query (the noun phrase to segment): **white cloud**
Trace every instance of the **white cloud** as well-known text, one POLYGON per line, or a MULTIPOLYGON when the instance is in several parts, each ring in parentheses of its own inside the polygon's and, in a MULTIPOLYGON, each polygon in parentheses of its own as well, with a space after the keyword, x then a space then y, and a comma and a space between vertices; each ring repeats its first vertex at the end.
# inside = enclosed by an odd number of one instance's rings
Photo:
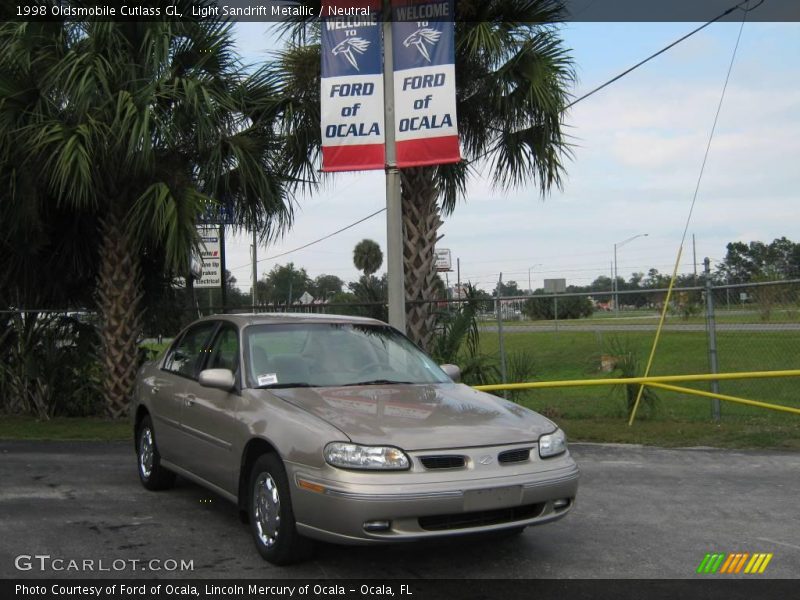
MULTIPOLYGON (((728 28, 721 34, 693 38, 694 42, 667 54, 576 106, 567 117, 576 147, 563 193, 555 192, 543 202, 534 186, 508 192, 495 189, 484 179, 474 179, 465 200, 445 222, 442 243, 462 262, 462 276, 490 289, 500 272, 527 288, 528 269, 532 266, 533 286, 541 286, 543 277, 566 276, 571 283, 586 283, 610 270, 614 243, 645 231, 649 236, 627 244, 618 256, 620 275, 655 267, 669 273, 677 254, 737 28, 728 28)), ((778 54, 800 31, 798 24, 748 24, 726 95, 684 251, 681 271, 691 271, 691 234, 696 233, 698 261, 707 256, 721 260, 727 241, 759 239, 769 241, 782 235, 800 241, 798 209, 800 138, 800 69, 796 58, 781 61, 778 54)), ((301 199, 294 229, 285 238, 266 250, 266 255, 275 255, 323 236, 385 206, 382 172, 339 175, 323 191, 301 199)), ((360 238, 373 237, 385 249, 385 218, 383 214, 312 248, 260 265, 259 273, 291 260, 312 274, 331 273, 352 281, 357 276, 350 253, 360 238)), ((244 238, 229 245, 229 266, 244 265, 234 273, 244 289, 249 287, 248 240, 244 238)), ((619 71, 619 65, 607 65, 602 73, 584 72, 583 80, 597 80, 619 71)), ((247 48, 258 47, 251 39, 247 48)))

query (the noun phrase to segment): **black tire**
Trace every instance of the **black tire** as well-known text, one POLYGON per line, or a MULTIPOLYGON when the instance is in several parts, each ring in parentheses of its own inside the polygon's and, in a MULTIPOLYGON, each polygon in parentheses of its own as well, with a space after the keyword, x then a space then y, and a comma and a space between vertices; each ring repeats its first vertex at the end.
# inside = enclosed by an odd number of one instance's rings
POLYGON ((312 541, 297 534, 295 519, 291 503, 290 490, 284 466, 278 456, 270 453, 260 456, 254 463, 248 482, 248 501, 247 510, 252 534, 259 554, 270 563, 277 565, 287 565, 309 558, 313 550, 312 541))
POLYGON ((176 477, 174 473, 161 466, 161 458, 156 443, 155 433, 150 416, 146 415, 141 421, 136 433, 137 469, 141 483, 147 489, 152 491, 168 489, 174 485, 176 477))

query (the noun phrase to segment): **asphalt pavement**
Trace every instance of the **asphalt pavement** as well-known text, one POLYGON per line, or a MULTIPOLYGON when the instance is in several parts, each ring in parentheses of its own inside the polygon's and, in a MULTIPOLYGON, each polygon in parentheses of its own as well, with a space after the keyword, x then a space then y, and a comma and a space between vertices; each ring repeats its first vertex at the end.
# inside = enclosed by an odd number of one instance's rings
POLYGON ((578 501, 571 514, 559 522, 528 529, 518 538, 468 537, 445 542, 366 548, 320 544, 312 561, 286 568, 266 564, 256 553, 247 526, 240 522, 234 505, 181 478, 173 490, 155 493, 144 490, 138 482, 131 443, 51 442, 0 442, 0 578, 82 577, 311 578, 691 578, 707 552, 774 553, 764 574, 734 577, 800 578, 800 453, 703 449, 664 449, 623 445, 573 444, 571 450, 582 471, 578 501), (191 562, 192 569, 180 570, 180 561, 191 562))

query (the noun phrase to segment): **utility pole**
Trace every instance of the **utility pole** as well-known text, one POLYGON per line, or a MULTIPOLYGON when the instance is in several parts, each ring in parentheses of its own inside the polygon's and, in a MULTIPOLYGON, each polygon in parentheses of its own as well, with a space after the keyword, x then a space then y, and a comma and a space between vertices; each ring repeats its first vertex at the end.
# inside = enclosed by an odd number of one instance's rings
MULTIPOLYGON (((502 314, 502 304, 501 300, 502 294, 502 274, 500 272, 497 287, 496 298, 496 314, 498 326, 499 342, 500 355, 501 379, 502 383, 507 383, 507 378, 506 359, 503 328, 502 314)), ((504 389, 503 394, 504 398, 508 399, 508 392, 504 389)))
POLYGON ((460 301, 461 297, 461 293, 462 289, 461 286, 460 265, 460 258, 457 258, 457 280, 458 298, 460 301))
POLYGON ((388 312, 389 324, 405 334, 406 328, 402 219, 402 207, 400 175, 397 167, 395 137, 394 81, 391 17, 391 0, 383 0, 384 19, 383 24, 384 54, 383 72, 384 94, 384 117, 386 168, 387 246, 388 312))
POLYGON ((224 223, 219 225, 220 247, 220 260, 221 282, 221 295, 222 313, 226 313, 227 303, 226 276, 226 264, 225 241, 225 226, 224 223))
POLYGON ((614 294, 613 299, 615 316, 618 316, 619 310, 618 311, 617 276, 617 245, 615 242, 614 246, 613 261, 613 276, 612 287, 614 294))
MULTIPOLYGON (((706 323, 708 343, 710 373, 718 374, 718 362, 714 305, 713 292, 710 274, 710 260, 707 256, 704 260, 704 264, 706 279, 705 283, 706 299, 706 323)), ((712 416, 713 420, 718 422, 720 419, 720 400, 717 398, 712 398, 712 416)), ((711 380, 711 389, 712 393, 719 394, 719 380, 711 380)))
POLYGON ((257 234, 255 226, 252 233, 252 300, 253 310, 255 313, 257 302, 257 234))
POLYGON ((692 234, 693 258, 694 273, 693 286, 697 286, 698 275, 697 274, 697 262, 696 245, 695 234, 692 234))

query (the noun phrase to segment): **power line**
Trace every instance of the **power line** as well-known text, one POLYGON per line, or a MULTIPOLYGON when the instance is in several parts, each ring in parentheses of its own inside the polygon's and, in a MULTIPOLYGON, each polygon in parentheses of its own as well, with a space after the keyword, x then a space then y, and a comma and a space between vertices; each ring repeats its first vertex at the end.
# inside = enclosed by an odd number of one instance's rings
MULTIPOLYGON (((716 17, 678 39, 655 53, 651 55, 604 83, 578 98, 563 108, 564 112, 565 111, 585 99, 591 96, 637 69, 653 59, 694 35, 705 28, 730 14, 744 5, 749 4, 750 0, 746 0, 728 9, 716 17)), ((761 0, 758 4, 748 9, 742 9, 747 13, 759 7, 765 0, 761 0)))
MULTIPOLYGON (((682 42, 745 5, 749 4, 750 0, 745 0, 728 9, 716 17, 678 39, 609 80, 573 101, 563 108, 563 112, 615 82, 682 42)), ((355 222, 332 233, 294 249, 272 256, 258 260, 256 264, 265 261, 275 259, 306 248, 332 237, 357 225, 385 211, 387 208, 383 208, 355 222)), ((742 9, 747 13, 757 8, 766 0, 762 0, 752 8, 742 9)), ((488 151, 468 163, 471 163, 481 159, 487 155, 488 151)), ((234 267, 231 271, 253 265, 251 264, 234 267)), ((703 167, 706 165, 704 160, 703 167)), ((707 148, 706 157, 708 153, 707 148)))
MULTIPOLYGON (((651 55, 609 80, 573 101, 565 106, 561 112, 564 112, 577 104, 627 75, 653 59, 684 41, 710 25, 720 20, 750 2, 752 0, 743 0, 743 1, 731 7, 714 18, 651 55)), ((467 162, 470 164, 474 163, 490 154, 492 150, 487 151, 467 162)), ((758 8, 766 0, 761 0, 758 4, 748 9, 742 9, 746 13, 758 8)))
MULTIPOLYGON (((382 208, 359 220, 344 227, 318 239, 288 251, 258 260, 256 264, 265 261, 281 257, 309 247, 320 242, 330 238, 351 228, 385 211, 387 208, 382 208)), ((235 267, 237 269, 252 265, 252 262, 246 265, 235 267)))

